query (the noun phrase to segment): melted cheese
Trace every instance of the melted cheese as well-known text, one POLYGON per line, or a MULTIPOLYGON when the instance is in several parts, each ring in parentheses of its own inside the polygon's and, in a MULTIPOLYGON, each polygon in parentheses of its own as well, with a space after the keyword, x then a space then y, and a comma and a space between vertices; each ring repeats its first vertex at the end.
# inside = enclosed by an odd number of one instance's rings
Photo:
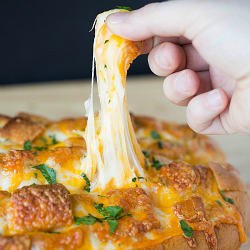
POLYGON ((93 100, 93 76, 92 79, 92 90, 90 99, 85 104, 87 112, 88 121, 84 137, 86 141, 87 149, 87 158, 82 161, 82 168, 92 183, 91 190, 102 190, 112 187, 123 187, 131 185, 131 179, 136 176, 146 176, 142 166, 144 163, 144 157, 135 136, 132 126, 127 106, 127 101, 125 88, 126 78, 126 73, 130 63, 138 56, 140 52, 135 42, 129 41, 113 34, 108 30, 105 24, 105 20, 108 15, 115 12, 122 12, 125 10, 113 10, 98 15, 96 21, 96 32, 94 44, 94 57, 96 64, 96 72, 101 109, 98 117, 94 117, 93 100))

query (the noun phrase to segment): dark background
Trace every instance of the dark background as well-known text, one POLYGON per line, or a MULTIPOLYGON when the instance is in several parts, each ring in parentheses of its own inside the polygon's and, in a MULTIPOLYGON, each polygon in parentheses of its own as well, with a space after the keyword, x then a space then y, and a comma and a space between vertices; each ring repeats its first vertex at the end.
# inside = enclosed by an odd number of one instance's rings
MULTIPOLYGON (((87 78, 91 77, 92 51, 94 31, 88 32, 91 28, 96 15, 102 12, 116 7, 117 5, 128 6, 134 9, 140 8, 144 5, 154 1, 144 0, 126 0, 120 1, 111 0, 107 1, 97 0, 67 0, 62 1, 54 0, 31 1, 23 0, 16 1, 4 0, 0 0, 0 85, 6 85, 14 83, 22 83, 29 82, 87 78)), ((129 71, 129 75, 150 73, 147 61, 146 55, 138 57, 129 71)))

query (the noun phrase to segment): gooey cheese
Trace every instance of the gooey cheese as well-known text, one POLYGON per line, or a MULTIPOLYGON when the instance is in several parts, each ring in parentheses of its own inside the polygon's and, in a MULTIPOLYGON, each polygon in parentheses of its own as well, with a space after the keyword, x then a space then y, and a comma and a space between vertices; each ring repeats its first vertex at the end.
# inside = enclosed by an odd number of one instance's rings
POLYGON ((94 59, 96 63, 96 72, 101 109, 98 116, 95 119, 93 105, 93 75, 92 78, 92 84, 91 97, 85 104, 88 120, 86 131, 83 136, 86 141, 87 149, 87 157, 82 162, 82 168, 92 183, 91 190, 97 191, 112 187, 114 188, 130 186, 132 178, 136 176, 145 176, 142 166, 144 163, 144 157, 137 141, 133 130, 127 105, 127 101, 125 88, 126 80, 126 73, 130 64, 140 53, 140 49, 138 46, 143 44, 126 40, 111 33, 107 28, 105 24, 105 20, 108 15, 115 12, 124 12, 124 10, 111 10, 97 16, 96 23, 96 28, 94 44, 94 59))

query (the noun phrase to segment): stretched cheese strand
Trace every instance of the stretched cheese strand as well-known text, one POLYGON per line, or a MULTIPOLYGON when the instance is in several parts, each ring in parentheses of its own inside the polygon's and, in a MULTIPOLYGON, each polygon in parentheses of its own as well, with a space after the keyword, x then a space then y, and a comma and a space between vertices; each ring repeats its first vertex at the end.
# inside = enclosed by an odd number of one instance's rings
POLYGON ((130 64, 139 54, 144 42, 132 42, 112 34, 107 28, 105 24, 105 20, 108 15, 115 12, 125 12, 125 10, 119 10, 115 9, 98 15, 96 21, 96 28, 94 44, 94 56, 96 63, 96 72, 101 109, 98 117, 94 117, 93 100, 93 74, 92 77, 92 87, 90 99, 85 103, 88 119, 87 126, 84 135, 87 147, 87 156, 82 162, 82 168, 92 183, 91 190, 97 190, 114 187, 115 188, 129 186, 133 177, 138 176, 145 176, 142 166, 144 163, 144 157, 135 136, 127 107, 127 103, 125 87, 126 83, 126 73, 130 64))

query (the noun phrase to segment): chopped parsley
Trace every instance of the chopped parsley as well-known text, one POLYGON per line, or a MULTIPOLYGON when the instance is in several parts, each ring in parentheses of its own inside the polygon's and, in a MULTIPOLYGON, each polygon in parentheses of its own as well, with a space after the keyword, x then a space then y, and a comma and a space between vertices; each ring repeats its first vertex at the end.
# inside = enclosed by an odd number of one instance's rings
POLYGON ((60 232, 50 232, 47 231, 43 233, 52 234, 60 234, 60 232))
POLYGON ((29 141, 25 141, 24 144, 24 150, 27 151, 31 150, 31 142, 28 140, 29 141))
POLYGON ((43 137, 40 139, 45 143, 47 143, 47 140, 43 137))
POLYGON ((70 194, 70 192, 67 188, 67 194, 70 194))
POLYGON ((166 166, 166 164, 164 163, 160 163, 158 159, 157 161, 153 156, 152 160, 153 159, 152 163, 154 163, 150 166, 156 168, 156 170, 159 170, 162 166, 166 166))
POLYGON ((40 170, 40 171, 45 178, 49 184, 55 184, 56 182, 56 173, 54 169, 53 168, 49 168, 46 164, 42 164, 32 167, 33 168, 39 170, 40 170))
POLYGON ((215 202, 219 204, 221 207, 222 205, 222 204, 219 200, 215 200, 215 202))
POLYGON ((147 151, 143 150, 142 149, 142 153, 143 153, 145 157, 149 157, 149 153, 147 151))
POLYGON ((35 150, 40 151, 47 150, 47 147, 41 147, 35 146, 34 149, 37 149, 35 150))
POLYGON ((115 6, 120 9, 124 9, 130 11, 132 11, 132 8, 124 6, 115 6))
POLYGON ((5 142, 9 141, 9 138, 7 138, 6 137, 5 142))
POLYGON ((112 101, 110 100, 107 102, 110 103, 112 101))
POLYGON ((53 145, 60 143, 56 140, 56 137, 57 136, 53 135, 48 136, 51 138, 53 145))
POLYGON ((84 172, 81 174, 81 175, 86 182, 85 187, 84 185, 84 190, 88 192, 90 192, 90 185, 91 185, 90 181, 84 172))
POLYGON ((159 133, 157 131, 153 130, 151 132, 151 137, 154 139, 160 139, 161 137, 159 133))
POLYGON ((185 236, 189 237, 193 237, 194 236, 193 233, 193 228, 188 226, 188 224, 183 220, 182 220, 178 223, 180 223, 182 231, 183 231, 185 236))
POLYGON ((104 68, 107 68, 107 65, 105 63, 104 68))
POLYGON ((118 206, 110 206, 104 207, 104 205, 102 204, 93 203, 94 206, 100 214, 104 216, 103 218, 98 218, 90 214, 87 215, 89 216, 79 217, 75 217, 75 222, 77 225, 84 224, 88 225, 92 225, 96 222, 98 222, 102 223, 103 221, 107 221, 109 225, 110 231, 110 235, 112 235, 115 230, 116 229, 118 224, 117 220, 126 216, 132 217, 132 215, 127 213, 123 215, 121 215, 123 212, 123 208, 118 206))
POLYGON ((29 186, 33 186, 37 184, 36 183, 33 183, 29 186))
POLYGON ((218 175, 221 175, 221 172, 218 172, 218 175))
POLYGON ((138 177, 139 181, 141 179, 143 179, 147 181, 147 179, 143 177, 138 177))
POLYGON ((158 141, 157 144, 157 145, 159 149, 163 149, 162 142, 158 141))
POLYGON ((145 166, 147 171, 149 168, 148 163, 145 157, 145 166))
POLYGON ((36 179, 38 174, 34 172, 33 172, 36 179))
POLYGON ((98 195, 96 195, 100 197, 109 198, 107 196, 98 195))
POLYGON ((109 40, 105 40, 104 44, 107 44, 105 43, 109 42, 109 40))
POLYGON ((232 204, 234 204, 234 202, 231 198, 227 198, 224 194, 224 190, 221 190, 222 198, 223 196, 224 200, 232 204))
POLYGON ((132 177, 132 182, 135 182, 137 178, 135 176, 133 179, 132 177))
POLYGON ((165 187, 165 184, 161 178, 160 181, 165 187))
POLYGON ((92 225, 96 222, 102 222, 102 220, 89 214, 88 216, 80 217, 74 217, 75 223, 78 225, 83 224, 88 225, 92 225))
POLYGON ((34 155, 37 155, 37 152, 33 152, 34 155))

